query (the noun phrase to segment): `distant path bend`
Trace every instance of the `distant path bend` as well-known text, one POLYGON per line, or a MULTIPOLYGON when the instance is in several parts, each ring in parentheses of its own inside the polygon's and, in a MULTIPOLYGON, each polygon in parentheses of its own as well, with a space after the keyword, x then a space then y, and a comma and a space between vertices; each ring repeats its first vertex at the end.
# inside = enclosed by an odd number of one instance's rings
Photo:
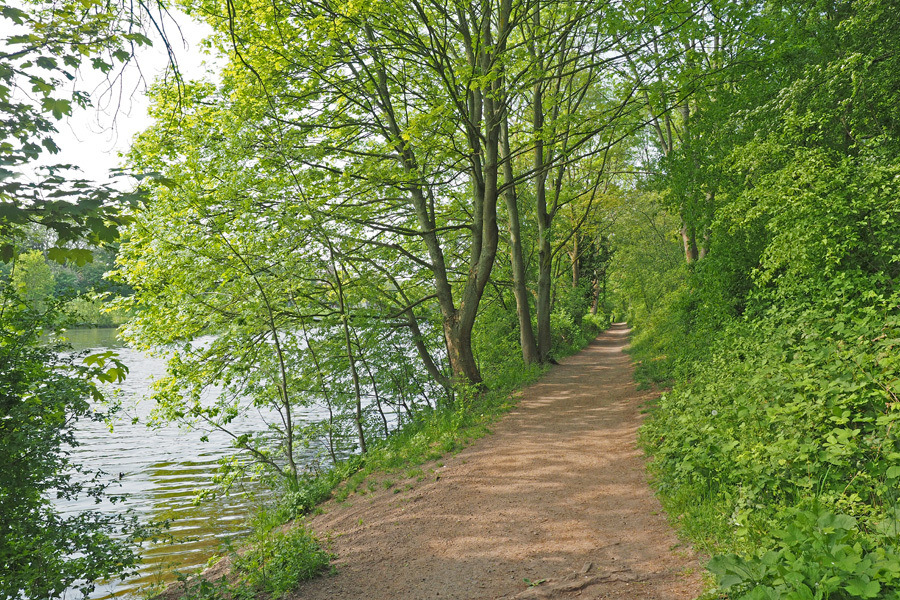
POLYGON ((646 481, 644 456, 636 445, 636 433, 642 419, 641 407, 653 395, 635 390, 629 357, 623 352, 629 334, 625 324, 615 324, 580 353, 552 368, 539 382, 523 390, 518 406, 495 425, 494 432, 444 462, 444 466, 400 494, 388 489, 352 500, 352 506, 327 506, 327 512, 310 521, 313 530, 332 538, 339 574, 308 582, 293 596, 296 600, 338 600, 558 598, 690 600, 701 592, 698 562, 690 548, 679 544, 646 481), (530 588, 526 580, 545 582, 530 588))

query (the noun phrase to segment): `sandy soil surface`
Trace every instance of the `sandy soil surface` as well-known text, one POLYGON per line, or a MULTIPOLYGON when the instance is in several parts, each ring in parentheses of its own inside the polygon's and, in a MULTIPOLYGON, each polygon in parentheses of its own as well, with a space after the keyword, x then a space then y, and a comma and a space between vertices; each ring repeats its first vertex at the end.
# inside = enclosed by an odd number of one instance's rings
POLYGON ((571 598, 688 600, 702 592, 697 556, 676 538, 646 482, 644 454, 635 446, 642 406, 652 395, 635 390, 629 358, 623 352, 628 332, 624 325, 615 325, 584 350, 555 367, 539 382, 523 390, 518 406, 493 427, 495 431, 456 455, 424 469, 425 480, 400 481, 394 488, 352 498, 341 505, 325 504, 326 512, 309 521, 312 529, 331 541, 338 573, 306 583, 291 597, 298 600, 337 599, 422 599, 571 598))

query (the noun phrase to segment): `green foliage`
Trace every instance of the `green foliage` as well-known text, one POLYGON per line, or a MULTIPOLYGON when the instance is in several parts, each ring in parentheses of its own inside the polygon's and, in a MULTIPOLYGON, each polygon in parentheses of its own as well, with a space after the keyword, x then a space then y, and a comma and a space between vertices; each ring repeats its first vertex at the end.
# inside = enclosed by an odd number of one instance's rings
POLYGON ((900 374, 894 351, 899 332, 900 315, 883 312, 895 300, 884 298, 881 308, 813 307, 781 312, 763 321, 735 323, 722 332, 723 341, 703 364, 696 365, 692 380, 660 398, 657 415, 645 431, 645 439, 657 457, 653 468, 665 472, 663 485, 692 485, 701 480, 727 490, 737 519, 741 511, 774 510, 777 505, 792 505, 815 493, 822 500, 860 517, 872 509, 866 507, 893 504, 892 487, 878 481, 896 459, 893 423, 897 416, 893 386, 900 374))
POLYGON ((39 177, 20 178, 20 171, 43 155, 59 152, 53 137, 56 132, 56 122, 72 112, 73 106, 90 106, 90 95, 72 84, 79 69, 86 68, 108 73, 115 65, 129 61, 134 47, 150 43, 139 31, 138 18, 129 5, 88 0, 83 2, 25 3, 19 7, 5 6, 0 12, 3 34, 0 58, 0 203, 0 261, 9 262, 15 254, 14 238, 36 223, 54 232, 55 238, 48 254, 49 259, 60 262, 72 260, 84 265, 92 259, 89 251, 72 246, 70 242, 85 241, 98 245, 115 241, 118 226, 123 220, 121 208, 136 201, 138 195, 91 183, 72 175, 72 165, 51 165, 38 170, 39 177))
POLYGON ((127 310, 122 308, 110 308, 102 297, 91 295, 85 295, 66 302, 65 309, 69 316, 71 326, 102 327, 114 327, 122 325, 128 321, 131 316, 127 310))
POLYGON ((46 262, 42 253, 38 251, 31 251, 17 255, 15 266, 12 272, 11 282, 20 298, 36 310, 41 310, 45 309, 54 289, 55 281, 50 267, 46 262))
POLYGON ((636 377, 644 384, 669 380, 674 376, 675 356, 670 354, 674 349, 682 347, 681 342, 692 338, 685 335, 685 330, 690 326, 688 318, 674 316, 682 315, 690 300, 685 289, 686 271, 683 254, 675 236, 677 222, 660 205, 656 194, 634 194, 616 212, 614 230, 611 240, 612 254, 610 281, 612 304, 634 327, 630 348, 630 352, 637 360, 636 377))
MULTIPOLYGON (((579 345, 581 329, 577 323, 575 316, 563 308, 558 308, 551 313, 550 317, 552 336, 552 349, 565 352, 565 349, 571 348, 579 345)), ((582 314, 578 314, 579 320, 582 314)))
POLYGON ((480 369, 488 381, 492 380, 496 375, 507 371, 515 365, 521 365, 521 352, 519 344, 518 322, 512 296, 507 293, 495 298, 488 296, 481 309, 473 334, 473 345, 480 369))
POLYGON ((775 531, 768 550, 760 550, 756 556, 745 558, 732 554, 717 556, 710 561, 708 569, 717 577, 720 588, 735 600, 759 600, 804 599, 841 600, 854 598, 869 599, 900 599, 900 554, 896 546, 896 530, 889 538, 880 533, 862 535, 853 517, 823 510, 815 511, 792 510, 781 520, 789 524, 782 530, 775 531))
POLYGON ((587 313, 582 316, 582 328, 584 332, 584 335, 590 335, 592 332, 595 336, 598 334, 608 328, 612 321, 609 315, 602 313, 595 314, 587 313))
MULTIPOLYGON (((661 166, 669 177, 656 182, 685 225, 703 226, 709 233, 708 255, 685 267, 668 269, 668 287, 658 278, 650 296, 625 275, 616 275, 637 331, 633 347, 643 376, 674 384, 659 400, 641 436, 653 459, 651 469, 665 506, 695 540, 716 557, 710 564, 728 598, 894 598, 900 587, 896 532, 887 531, 896 519, 900 455, 897 438, 900 324, 900 253, 897 248, 900 183, 896 55, 892 50, 899 20, 892 4, 876 1, 822 5, 781 5, 778 10, 761 10, 751 24, 764 44, 741 45, 743 61, 721 70, 730 76, 689 102, 691 141, 661 166), (691 215, 686 197, 710 200, 709 213, 691 215), (739 75, 752 68, 753 78, 739 75)), ((652 232, 654 220, 636 229, 652 232)), ((633 259, 621 264, 646 269, 633 259)))
POLYGON ((291 524, 286 530, 278 529, 253 537, 249 551, 235 557, 234 564, 242 581, 253 590, 267 594, 274 599, 279 599, 287 595, 301 582, 319 574, 328 568, 332 556, 322 549, 317 539, 311 535, 301 523, 297 522, 291 524))
POLYGON ((181 600, 251 600, 256 597, 253 592, 248 586, 240 584, 231 584, 226 579, 209 580, 205 578, 196 576, 190 577, 183 573, 176 573, 180 587, 178 594, 181 600))
POLYGON ((19 299, 5 283, 0 290, 0 462, 5 466, 0 471, 0 563, 3 573, 0 583, 0 598, 58 597, 68 588, 89 594, 97 579, 121 576, 137 567, 140 537, 146 533, 132 515, 111 516, 94 509, 62 513, 50 498, 67 503, 78 499, 115 500, 107 491, 111 481, 102 472, 90 472, 70 459, 72 449, 79 446, 75 431, 80 420, 106 420, 111 409, 103 406, 98 381, 120 381, 128 370, 112 355, 85 357, 70 354, 67 346, 42 336, 54 334, 57 317, 53 304, 38 312, 19 299))
POLYGON ((226 577, 210 580, 200 576, 189 577, 179 573, 179 597, 183 600, 251 600, 263 596, 278 600, 288 595, 303 581, 313 578, 328 569, 332 556, 322 548, 320 542, 310 533, 302 522, 298 521, 274 529, 258 522, 255 533, 246 540, 242 551, 231 553, 232 571, 226 577))
POLYGON ((92 261, 81 265, 70 260, 63 264, 54 262, 50 264, 53 271, 56 284, 53 292, 56 297, 65 298, 90 294, 110 294, 116 296, 130 296, 134 291, 122 284, 114 282, 104 277, 109 272, 114 271, 118 243, 103 248, 91 248, 92 261))

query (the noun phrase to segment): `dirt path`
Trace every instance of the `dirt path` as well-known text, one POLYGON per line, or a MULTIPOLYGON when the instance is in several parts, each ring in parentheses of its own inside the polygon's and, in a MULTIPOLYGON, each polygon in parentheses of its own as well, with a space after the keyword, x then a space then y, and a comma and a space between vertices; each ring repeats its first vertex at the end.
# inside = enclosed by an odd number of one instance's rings
POLYGON ((624 325, 615 325, 583 351, 553 368, 540 382, 525 389, 517 408, 496 425, 493 433, 451 458, 424 481, 399 494, 387 489, 368 496, 351 498, 351 506, 326 506, 327 512, 311 521, 312 529, 332 539, 338 574, 307 583, 292 597, 299 600, 388 599, 576 598, 688 600, 701 592, 698 562, 688 547, 679 545, 646 481, 643 457, 634 440, 648 394, 635 391, 629 357, 622 353, 628 332, 624 325), (547 580, 531 588, 525 581, 547 580))

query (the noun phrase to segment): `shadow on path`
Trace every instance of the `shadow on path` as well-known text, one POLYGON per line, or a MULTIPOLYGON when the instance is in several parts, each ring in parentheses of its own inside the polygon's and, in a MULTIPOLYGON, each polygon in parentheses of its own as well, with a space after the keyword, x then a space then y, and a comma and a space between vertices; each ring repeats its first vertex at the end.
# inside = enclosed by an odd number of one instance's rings
POLYGON ((618 323, 583 350, 550 370, 541 381, 523 390, 518 406, 496 425, 494 432, 448 460, 433 478, 399 494, 389 490, 354 499, 352 506, 328 507, 329 512, 311 521, 312 529, 332 538, 339 574, 306 583, 294 597, 299 599, 576 598, 688 600, 701 592, 696 556, 677 541, 646 481, 643 455, 636 445, 636 434, 642 418, 641 407, 653 395, 635 390, 629 357, 623 353, 629 331, 618 323), (531 588, 525 581, 547 580, 531 588))

